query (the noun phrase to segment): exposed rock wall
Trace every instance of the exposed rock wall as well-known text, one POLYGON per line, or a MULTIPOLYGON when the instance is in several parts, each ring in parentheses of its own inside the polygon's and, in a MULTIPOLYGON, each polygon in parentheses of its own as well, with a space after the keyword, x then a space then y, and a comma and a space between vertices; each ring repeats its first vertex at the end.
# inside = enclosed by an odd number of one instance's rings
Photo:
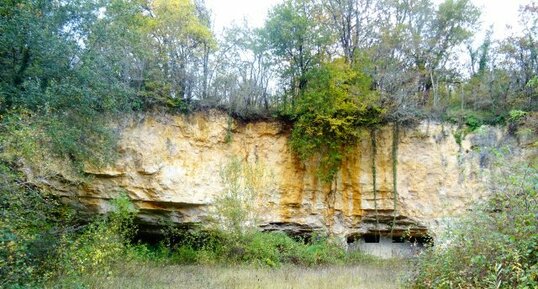
POLYGON ((406 231, 418 233, 436 229, 442 219, 461 214, 472 203, 486 195, 488 156, 476 148, 495 147, 507 141, 506 132, 498 128, 483 128, 477 133, 467 136, 459 146, 453 135, 456 127, 425 122, 414 128, 400 128, 397 161, 397 195, 393 194, 393 128, 389 125, 376 132, 377 153, 374 159, 370 132, 365 129, 363 140, 346 155, 336 180, 333 184, 322 184, 315 172, 315 160, 304 164, 295 157, 288 146, 289 126, 275 122, 256 122, 248 123, 230 122, 226 115, 214 111, 188 116, 156 115, 133 116, 121 129, 120 156, 114 165, 107 168, 85 168, 86 172, 93 178, 77 186, 68 182, 47 182, 48 186, 56 187, 57 193, 70 197, 76 196, 76 201, 93 210, 106 211, 109 207, 108 200, 125 191, 140 209, 139 219, 145 223, 154 224, 165 218, 180 223, 207 222, 213 213, 212 207, 224 188, 220 175, 221 168, 235 156, 244 162, 260 164, 267 169, 263 188, 259 192, 256 203, 260 226, 267 230, 288 230, 299 234, 313 230, 326 230, 338 236, 350 236, 376 231, 389 232, 394 218, 396 226, 393 230, 400 234, 406 231), (373 179, 372 168, 375 160, 377 192, 373 192, 373 179))

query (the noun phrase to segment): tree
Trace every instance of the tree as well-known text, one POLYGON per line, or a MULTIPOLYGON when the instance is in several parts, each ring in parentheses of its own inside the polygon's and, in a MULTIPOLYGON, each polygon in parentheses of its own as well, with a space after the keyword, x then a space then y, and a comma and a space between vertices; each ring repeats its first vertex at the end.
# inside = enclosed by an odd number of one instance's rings
POLYGON ((0 86, 2 123, 0 127, 4 141, 0 154, 16 160, 24 152, 32 164, 32 157, 42 157, 49 153, 79 163, 85 160, 101 161, 113 142, 113 138, 104 127, 104 115, 129 109, 130 103, 128 99, 129 89, 122 84, 114 62, 109 64, 106 54, 99 50, 92 41, 92 29, 98 21, 99 3, 83 0, 66 2, 44 1, 3 1, 0 10, 3 14, 1 26, 0 62, 2 62, 0 86), (20 150, 21 147, 32 148, 27 150, 20 150))
POLYGON ((323 6, 329 17, 332 28, 336 33, 343 56, 348 62, 353 63, 356 59, 357 54, 362 49, 368 49, 376 39, 377 35, 376 27, 379 16, 375 8, 376 1, 372 0, 323 0, 323 6))
MULTIPOLYGON (((208 25, 207 14, 203 8, 198 6, 190 0, 175 0, 171 1, 157 0, 151 3, 151 12, 153 17, 152 29, 150 33, 155 43, 159 58, 166 80, 171 86, 171 97, 174 98, 190 100, 195 96, 196 92, 197 73, 199 72, 201 66, 207 70, 207 63, 208 51, 214 46, 212 33, 208 25), (201 20, 200 16, 207 17, 201 20), (204 15, 198 15, 201 11, 204 15)), ((203 96, 204 89, 202 86, 202 91, 198 96, 203 96)))
POLYGON ((263 32, 271 51, 274 55, 278 63, 282 63, 282 77, 290 82, 287 93, 292 96, 292 104, 296 97, 300 95, 305 88, 307 83, 306 73, 313 67, 325 56, 327 47, 331 42, 331 37, 326 28, 326 18, 321 9, 320 5, 314 1, 310 0, 288 0, 283 3, 276 6, 270 11, 263 32))
POLYGON ((266 116, 273 102, 270 92, 269 83, 274 77, 273 61, 259 30, 250 28, 245 24, 241 26, 233 26, 225 30, 223 39, 219 43, 220 49, 210 57, 210 65, 211 69, 209 98, 204 101, 203 106, 215 105, 224 107, 233 115, 244 118, 266 116))
POLYGON ((472 32, 478 20, 479 11, 469 0, 446 0, 437 7, 429 0, 413 1, 383 0, 378 2, 381 18, 379 22, 379 40, 371 49, 371 57, 374 65, 373 74, 376 85, 381 92, 384 104, 389 107, 394 119, 406 120, 413 119, 425 108, 432 105, 437 110, 440 106, 440 81, 450 81, 458 74, 447 66, 449 60, 454 54, 454 50, 467 39, 472 36, 472 32))
POLYGON ((460 117, 466 118, 472 116, 476 117, 483 123, 497 123, 507 119, 511 110, 521 110, 526 111, 536 109, 536 86, 533 80, 538 72, 538 60, 536 51, 537 45, 535 40, 538 29, 536 25, 537 19, 536 9, 534 5, 523 6, 521 12, 522 26, 525 31, 521 34, 514 34, 503 40, 494 42, 490 38, 491 29, 482 44, 475 50, 469 48, 471 56, 471 77, 463 86, 466 97, 458 102, 458 107, 463 108, 460 117))
POLYGON ((520 17, 522 25, 524 28, 524 33, 520 35, 514 35, 506 39, 501 45, 499 53, 503 56, 500 64, 510 76, 510 95, 508 95, 507 104, 511 107, 522 109, 535 109, 538 105, 538 96, 534 79, 538 73, 538 7, 534 2, 530 4, 522 7, 520 17))

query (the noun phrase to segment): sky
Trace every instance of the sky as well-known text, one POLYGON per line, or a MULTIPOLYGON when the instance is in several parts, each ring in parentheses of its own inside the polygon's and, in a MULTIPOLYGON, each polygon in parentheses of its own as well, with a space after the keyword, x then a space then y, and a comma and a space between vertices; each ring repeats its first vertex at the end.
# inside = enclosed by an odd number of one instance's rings
POLYGON ((519 23, 519 12, 521 5, 525 5, 531 3, 531 0, 472 0, 474 4, 481 8, 482 14, 482 28, 486 29, 491 25, 493 25, 494 33, 494 39, 500 39, 510 35, 511 33, 519 31, 521 29, 519 23), (512 26, 512 29, 508 29, 507 26, 512 26))
POLYGON ((245 18, 251 26, 258 27, 263 26, 265 19, 270 8, 281 1, 279 0, 206 0, 206 4, 212 11, 216 30, 218 31, 234 22, 241 23, 245 18))
MULTIPOLYGON (((258 27, 263 26, 265 18, 269 9, 277 3, 281 2, 281 0, 206 0, 206 4, 212 11, 215 22, 216 31, 221 31, 223 27, 227 26, 234 22, 239 23, 246 19, 251 26, 258 27)), ((482 27, 485 29, 491 25, 494 27, 493 39, 499 39, 503 38, 511 33, 505 26, 509 25, 513 26, 512 32, 519 30, 518 19, 519 7, 523 4, 528 4, 532 0, 472 0, 473 3, 482 9, 482 27)), ((441 0, 435 1, 440 2, 441 0)))

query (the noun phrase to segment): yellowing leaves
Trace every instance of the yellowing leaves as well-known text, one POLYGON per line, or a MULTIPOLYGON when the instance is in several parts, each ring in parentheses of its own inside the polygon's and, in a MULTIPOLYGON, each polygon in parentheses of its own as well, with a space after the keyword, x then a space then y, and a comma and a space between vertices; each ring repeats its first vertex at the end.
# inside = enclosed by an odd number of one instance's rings
POLYGON ((291 143, 292 149, 305 161, 315 156, 319 158, 318 173, 323 180, 331 181, 337 172, 341 162, 343 150, 357 143, 361 135, 361 128, 378 124, 382 118, 383 110, 377 106, 377 94, 370 90, 370 79, 358 69, 352 67, 341 58, 332 62, 323 64, 318 68, 312 70, 308 75, 308 82, 304 94, 300 97, 295 106, 294 111, 297 121, 292 132, 291 143))
POLYGON ((212 33, 209 27, 200 21, 196 13, 196 8, 193 2, 189 0, 157 0, 152 3, 153 11, 155 15, 154 21, 154 25, 156 29, 156 33, 163 37, 169 37, 181 41, 198 41, 202 42, 213 43, 214 41, 212 33))

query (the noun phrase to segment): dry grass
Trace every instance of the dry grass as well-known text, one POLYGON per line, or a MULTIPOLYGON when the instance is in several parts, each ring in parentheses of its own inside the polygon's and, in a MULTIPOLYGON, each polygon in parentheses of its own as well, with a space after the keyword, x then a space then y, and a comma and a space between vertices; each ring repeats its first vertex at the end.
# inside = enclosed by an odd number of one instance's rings
POLYGON ((371 264, 307 268, 287 266, 276 269, 248 267, 198 266, 180 266, 176 265, 162 266, 131 264, 125 265, 121 268, 120 273, 106 279, 95 279, 91 281, 90 288, 123 288, 127 289, 168 288, 185 288, 194 289, 205 288, 234 289, 254 289, 258 288, 283 289, 337 289, 341 288, 356 289, 367 288, 371 289, 380 288, 386 289, 399 288, 401 275, 406 271, 404 262, 388 261, 386 262, 376 262, 371 264))

